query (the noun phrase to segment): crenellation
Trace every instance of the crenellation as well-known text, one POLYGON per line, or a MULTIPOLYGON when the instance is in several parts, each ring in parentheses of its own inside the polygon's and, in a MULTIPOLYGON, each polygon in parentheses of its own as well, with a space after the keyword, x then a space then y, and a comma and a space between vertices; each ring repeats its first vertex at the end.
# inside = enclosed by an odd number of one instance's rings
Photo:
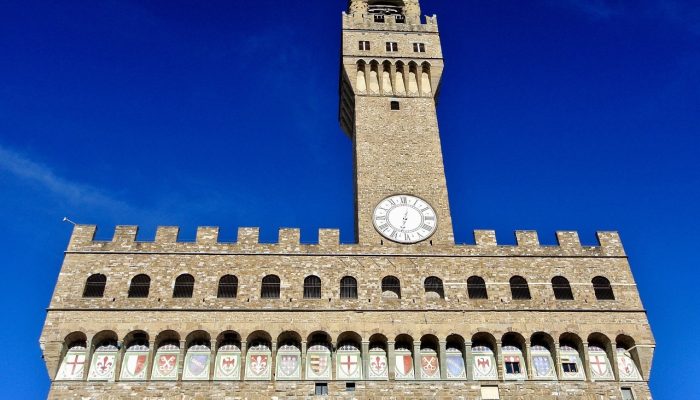
POLYGON ((581 243, 579 237, 578 232, 570 231, 557 231, 556 234, 557 240, 560 248, 564 250, 577 250, 581 248, 581 243))
POLYGON ((196 235, 196 243, 202 245, 213 245, 218 244, 219 231, 219 227, 198 227, 196 235))
POLYGON ((257 245, 259 242, 259 228, 242 227, 238 229, 237 241, 236 243, 240 245, 257 245))
POLYGON ((292 228, 283 228, 279 230, 279 239, 278 244, 282 246, 296 246, 300 245, 301 239, 300 241, 301 236, 300 229, 292 228))
POLYGON ((72 232, 68 247, 69 250, 75 248, 88 246, 94 242, 95 236, 97 229, 97 225, 75 225, 72 232))
POLYGON ((540 247, 540 243, 538 235, 538 232, 534 231, 515 231, 517 246, 523 248, 530 248, 534 249, 540 247))
POLYGON ((476 245, 480 247, 494 247, 498 246, 496 235, 496 232, 492 230, 474 230, 474 237, 476 245))
POLYGON ((132 245, 136 240, 138 232, 138 226, 131 226, 121 225, 116 227, 114 233, 113 242, 120 245, 128 247, 132 245))
POLYGON ((155 244, 173 244, 178 242, 179 233, 180 229, 179 227, 171 226, 159 226, 156 231, 155 240, 155 244))
POLYGON ((340 231, 335 229, 319 229, 319 236, 318 245, 321 247, 336 247, 340 245, 340 231))

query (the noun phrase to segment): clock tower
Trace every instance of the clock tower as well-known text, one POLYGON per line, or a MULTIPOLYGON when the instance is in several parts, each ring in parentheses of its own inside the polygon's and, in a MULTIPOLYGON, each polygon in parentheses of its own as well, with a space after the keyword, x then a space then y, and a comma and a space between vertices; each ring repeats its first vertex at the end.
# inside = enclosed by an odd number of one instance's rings
POLYGON ((340 120, 343 130, 353 139, 355 160, 356 210, 356 234, 360 245, 453 245, 454 240, 436 111, 436 104, 443 68, 443 59, 436 16, 422 17, 418 0, 351 0, 350 8, 343 21, 340 120))

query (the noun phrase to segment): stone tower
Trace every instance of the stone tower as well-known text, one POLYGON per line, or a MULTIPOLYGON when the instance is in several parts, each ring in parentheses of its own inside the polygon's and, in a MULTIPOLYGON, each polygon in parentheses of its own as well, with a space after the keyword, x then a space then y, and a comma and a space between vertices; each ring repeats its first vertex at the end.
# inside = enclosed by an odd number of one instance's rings
POLYGON ((360 245, 394 241, 440 245, 452 245, 454 241, 442 156, 436 109, 436 102, 443 69, 442 51, 436 17, 428 17, 424 23, 421 19, 419 1, 384 1, 352 0, 349 13, 343 19, 341 98, 340 121, 345 132, 353 139, 355 155, 357 226, 356 231, 360 245), (412 195, 424 201, 419 204, 431 205, 435 212, 435 229, 428 238, 425 230, 399 229, 377 229, 377 221, 373 221, 373 212, 383 199, 400 194, 412 195))
POLYGON ((475 231, 475 245, 454 244, 435 105, 444 68, 436 17, 423 17, 417 0, 352 0, 343 18, 340 123, 355 145, 357 244, 340 244, 338 230, 320 230, 318 243, 302 245, 298 229, 281 229, 277 243, 260 243, 258 228, 239 228, 236 243, 219 242, 217 227, 199 227, 195 242, 178 241, 178 227, 159 227, 152 241, 136 241, 138 227, 118 226, 111 241, 95 241, 95 225, 75 226, 49 307, 40 343, 51 384, 49 399, 121 399, 125 398, 228 399, 336 398, 341 399, 582 399, 651 399, 648 383, 656 345, 619 235, 615 232, 598 232, 598 246, 581 246, 577 232, 557 232, 558 246, 540 246, 537 232, 517 231, 517 245, 499 245, 494 231, 475 231))

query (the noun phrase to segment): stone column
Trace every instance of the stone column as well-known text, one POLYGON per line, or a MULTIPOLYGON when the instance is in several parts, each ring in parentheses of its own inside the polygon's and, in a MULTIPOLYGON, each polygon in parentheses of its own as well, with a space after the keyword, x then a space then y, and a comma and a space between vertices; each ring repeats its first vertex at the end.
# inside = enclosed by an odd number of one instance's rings
POLYGON ((242 381, 245 379, 245 368, 247 364, 248 360, 247 359, 247 343, 242 341, 240 347, 241 351, 239 380, 242 381))
POLYGON ((369 352, 369 341, 363 341, 361 344, 361 349, 362 371, 362 379, 366 380, 369 379, 369 365, 370 361, 369 352))
POLYGON ((124 342, 117 342, 117 346, 118 350, 116 355, 115 356, 115 365, 113 381, 116 381, 120 379, 121 370, 123 357, 126 350, 125 347, 124 342))
POLYGON ((553 349, 555 350, 554 359, 555 366, 554 366, 556 373, 556 379, 561 380, 564 376, 561 356, 560 343, 556 342, 557 343, 554 343, 555 348, 553 349))
POLYGON ((582 358, 583 356, 583 365, 585 372, 587 380, 591 382, 594 381, 590 364, 589 345, 586 341, 583 345, 582 358))
POLYGON ((474 380, 473 373, 473 362, 474 362, 472 350, 472 342, 465 342, 465 353, 464 351, 465 364, 466 378, 469 382, 474 380))
POLYGON ((337 376, 336 366, 337 362, 336 357, 337 353, 338 352, 333 350, 337 348, 335 346, 331 341, 330 348, 330 357, 331 377, 331 381, 335 381, 337 376))
POLYGON ((440 341, 439 345, 438 356, 440 368, 440 377, 443 381, 447 379, 447 372, 446 345, 446 341, 440 341))
POLYGON ((418 340, 418 342, 414 342, 413 347, 413 358, 414 372, 415 380, 420 380, 421 378, 421 373, 420 375, 421 367, 421 354, 420 350, 421 348, 421 344, 418 340))
POLYGON ((184 370, 184 365, 186 353, 186 341, 184 340, 180 340, 180 345, 178 361, 177 379, 178 381, 182 381, 183 374, 184 370))
POLYGON ((504 365, 503 360, 504 362, 502 347, 502 342, 497 340, 496 345, 496 352, 495 357, 497 365, 498 377, 501 381, 505 380, 505 374, 504 365))
POLYGON ((150 340, 149 343, 149 351, 147 368, 146 375, 146 379, 147 381, 151 381, 154 362, 155 360, 155 355, 157 351, 156 347, 155 346, 155 340, 150 340))
POLYGON ((271 346, 271 358, 270 362, 271 370, 271 381, 275 381, 276 379, 276 362, 277 342, 272 341, 271 346))
POLYGON ((90 366, 91 366, 94 349, 91 339, 86 340, 86 357, 83 374, 83 381, 86 381, 88 377, 90 366))
POLYGON ((612 368, 615 380, 616 381, 620 381, 619 367, 618 364, 616 349, 616 345, 612 343, 611 343, 607 346, 608 348, 606 349, 609 354, 610 361, 612 368))
POLYGON ((209 380, 212 381, 214 380, 214 376, 216 365, 216 348, 217 344, 212 345, 210 343, 210 361, 209 380))
POLYGON ((307 342, 302 340, 301 345, 301 351, 300 364, 299 369, 300 367, 300 376, 302 380, 306 380, 306 370, 305 365, 306 367, 307 349, 307 342))
POLYGON ((388 376, 389 380, 395 380, 395 342, 391 341, 387 341, 387 356, 388 368, 389 368, 388 372, 388 376))
POLYGON ((532 358, 531 349, 531 344, 527 342, 526 341, 524 351, 525 365, 527 372, 527 376, 528 380, 533 380, 534 375, 534 371, 532 369, 533 362, 532 358))

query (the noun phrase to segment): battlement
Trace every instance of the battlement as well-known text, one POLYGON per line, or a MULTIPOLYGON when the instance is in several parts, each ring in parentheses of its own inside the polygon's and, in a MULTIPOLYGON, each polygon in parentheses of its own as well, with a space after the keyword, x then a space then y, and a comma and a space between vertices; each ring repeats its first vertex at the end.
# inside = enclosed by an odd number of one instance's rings
POLYGON ((330 229, 320 229, 316 243, 302 243, 300 229, 283 228, 279 230, 277 243, 264 243, 260 241, 259 228, 242 227, 238 229, 237 241, 233 242, 219 242, 219 227, 198 227, 195 242, 179 241, 179 227, 158 227, 153 241, 137 241, 138 226, 117 226, 111 241, 95 241, 96 225, 76 225, 73 231, 67 252, 123 252, 146 253, 234 253, 269 254, 288 253, 311 254, 315 253, 328 254, 376 254, 476 256, 595 257, 625 257, 625 252, 619 234, 615 232, 597 232, 598 246, 583 246, 576 231, 561 231, 556 233, 558 245, 541 245, 537 231, 515 231, 516 245, 499 244, 496 238, 496 232, 491 230, 474 230, 475 244, 431 245, 429 241, 413 246, 404 246, 386 242, 373 245, 340 244, 340 230, 330 229))
POLYGON ((439 31, 437 16, 435 15, 430 16, 426 15, 423 20, 417 17, 412 23, 398 22, 394 16, 386 16, 382 22, 375 22, 375 16, 367 14, 351 14, 343 13, 343 19, 342 26, 344 30, 358 29, 363 30, 389 31, 408 32, 433 33, 438 33, 439 31))

